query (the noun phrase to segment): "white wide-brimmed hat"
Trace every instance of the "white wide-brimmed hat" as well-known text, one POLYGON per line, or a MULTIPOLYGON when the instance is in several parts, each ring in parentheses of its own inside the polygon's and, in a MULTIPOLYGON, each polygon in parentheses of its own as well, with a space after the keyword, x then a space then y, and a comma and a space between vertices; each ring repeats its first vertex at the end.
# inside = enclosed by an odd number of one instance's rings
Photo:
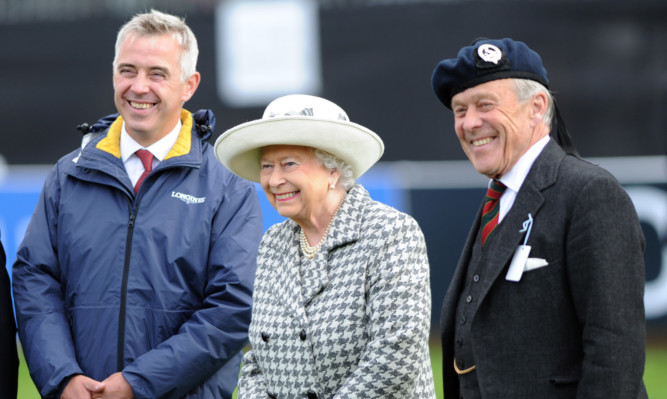
POLYGON ((340 107, 328 100, 315 96, 296 94, 277 98, 268 105, 261 119, 243 123, 224 132, 215 142, 214 149, 217 159, 230 170, 239 176, 258 183, 260 179, 260 161, 261 148, 270 145, 295 145, 312 147, 326 151, 344 160, 352 169, 355 178, 358 178, 379 160, 384 150, 384 145, 380 137, 370 130, 358 124, 349 121, 347 114, 340 107))

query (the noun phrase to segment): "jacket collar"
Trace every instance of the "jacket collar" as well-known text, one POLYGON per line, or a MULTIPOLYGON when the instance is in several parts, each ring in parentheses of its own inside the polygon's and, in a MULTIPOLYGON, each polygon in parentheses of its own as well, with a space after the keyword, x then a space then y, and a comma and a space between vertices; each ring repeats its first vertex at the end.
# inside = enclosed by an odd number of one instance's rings
MULTIPOLYGON (((191 113, 183 108, 181 111, 181 119, 182 127, 176 142, 164 160, 174 157, 186 155, 190 152, 192 139, 192 129, 193 121, 191 113)), ((96 143, 95 147, 100 150, 110 154, 120 159, 121 158, 120 143, 121 132, 124 120, 121 115, 110 125, 106 136, 96 143)))
MULTIPOLYGON (((86 144, 79 156, 75 158, 76 166, 90 169, 105 170, 112 167, 124 169, 121 159, 120 144, 120 137, 123 120, 119 115, 109 126, 107 130, 98 134, 86 144)), ((203 158, 202 151, 203 141, 192 138, 199 138, 193 126, 193 115, 188 111, 183 109, 181 113, 182 127, 178 139, 165 158, 158 166, 156 170, 173 166, 181 166, 200 167, 203 158)), ((114 171, 113 174, 118 175, 122 171, 114 171)))
MULTIPOLYGON (((83 147, 79 154, 68 167, 66 173, 81 179, 119 187, 131 192, 132 186, 120 156, 120 133, 123 121, 121 117, 117 115, 113 117, 105 117, 95 124, 84 140, 83 147), (88 173, 91 171, 96 171, 102 173, 88 173)), ((188 110, 182 110, 181 115, 182 128, 175 144, 164 159, 154 170, 156 171, 174 167, 188 167, 197 168, 201 166, 203 159, 204 136, 200 141, 199 125, 209 128, 214 121, 205 120, 208 115, 212 116, 211 111, 199 111, 193 116, 188 110)))

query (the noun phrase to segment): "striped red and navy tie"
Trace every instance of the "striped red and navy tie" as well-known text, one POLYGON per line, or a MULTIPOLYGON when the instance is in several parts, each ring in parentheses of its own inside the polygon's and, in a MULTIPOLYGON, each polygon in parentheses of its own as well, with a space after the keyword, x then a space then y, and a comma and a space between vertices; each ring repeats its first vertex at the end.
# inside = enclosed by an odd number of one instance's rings
POLYGON ((498 224, 499 199, 507 187, 499 181, 493 180, 487 191, 483 208, 481 223, 482 232, 481 230, 482 247, 498 224))

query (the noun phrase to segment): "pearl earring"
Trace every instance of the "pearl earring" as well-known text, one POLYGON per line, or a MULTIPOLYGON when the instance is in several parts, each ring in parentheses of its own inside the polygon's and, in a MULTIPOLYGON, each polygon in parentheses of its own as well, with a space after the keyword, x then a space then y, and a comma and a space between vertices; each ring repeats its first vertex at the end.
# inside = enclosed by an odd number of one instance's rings
POLYGON ((334 190, 335 188, 335 183, 331 183, 330 188, 330 190, 334 190))

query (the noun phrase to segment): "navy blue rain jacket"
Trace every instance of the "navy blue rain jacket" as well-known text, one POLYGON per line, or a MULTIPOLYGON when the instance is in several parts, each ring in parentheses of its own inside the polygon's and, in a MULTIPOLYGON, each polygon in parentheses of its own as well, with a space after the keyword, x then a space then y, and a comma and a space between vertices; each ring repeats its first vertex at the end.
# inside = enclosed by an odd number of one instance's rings
POLYGON ((213 129, 214 120, 211 111, 198 111, 195 116, 183 110, 180 137, 169 154, 146 179, 136 196, 120 156, 121 117, 107 117, 92 127, 92 140, 81 150, 75 151, 59 160, 47 179, 13 268, 13 285, 20 337, 33 380, 43 397, 57 397, 73 374, 82 374, 99 381, 120 370, 138 398, 230 398, 237 381, 240 361, 239 352, 247 342, 257 250, 262 233, 261 213, 254 185, 232 174, 217 161, 211 147, 205 140, 213 129))

